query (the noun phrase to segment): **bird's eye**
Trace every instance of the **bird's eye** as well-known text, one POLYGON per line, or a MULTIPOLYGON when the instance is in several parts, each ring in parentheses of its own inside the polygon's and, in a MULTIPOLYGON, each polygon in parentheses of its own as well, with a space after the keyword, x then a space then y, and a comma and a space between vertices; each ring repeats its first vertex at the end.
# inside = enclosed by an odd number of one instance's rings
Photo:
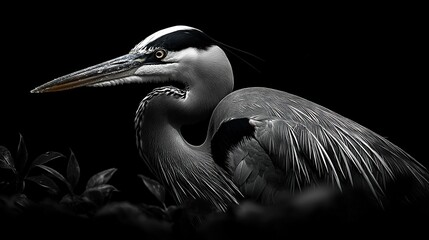
POLYGON ((157 50, 156 50, 154 54, 157 59, 161 59, 165 57, 167 54, 165 50, 163 49, 159 49, 157 50))

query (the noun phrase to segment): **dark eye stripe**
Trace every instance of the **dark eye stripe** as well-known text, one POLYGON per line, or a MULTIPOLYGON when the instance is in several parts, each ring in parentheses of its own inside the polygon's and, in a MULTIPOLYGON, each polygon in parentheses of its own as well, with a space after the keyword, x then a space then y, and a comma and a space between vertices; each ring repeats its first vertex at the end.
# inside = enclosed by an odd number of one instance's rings
POLYGON ((187 48, 192 47, 200 49, 205 49, 213 45, 214 45, 214 41, 204 33, 200 31, 196 30, 182 30, 173 32, 165 35, 149 43, 145 48, 162 48, 171 51, 179 51, 187 48))

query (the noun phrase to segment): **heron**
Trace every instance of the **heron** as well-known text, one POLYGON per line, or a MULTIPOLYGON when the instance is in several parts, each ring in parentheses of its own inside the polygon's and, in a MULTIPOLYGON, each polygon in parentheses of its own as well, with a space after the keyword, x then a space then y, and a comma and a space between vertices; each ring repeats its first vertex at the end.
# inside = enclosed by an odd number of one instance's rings
POLYGON ((178 204, 202 198, 219 211, 225 211, 232 205, 239 204, 242 199, 251 199, 263 204, 275 204, 290 196, 318 186, 329 186, 341 191, 348 189, 361 189, 382 205, 388 196, 386 192, 389 185, 405 178, 410 184, 402 198, 405 202, 428 191, 429 179, 425 166, 399 147, 384 137, 348 118, 309 100, 287 92, 265 87, 247 87, 235 90, 233 69, 227 55, 227 47, 199 29, 184 25, 175 25, 154 32, 139 43, 127 54, 57 78, 32 89, 32 93, 56 92, 85 86, 106 87, 137 83, 155 83, 161 86, 155 88, 141 100, 135 115, 136 144, 139 154, 153 175, 164 184, 178 204), (205 141, 200 144, 191 144, 183 135, 183 126, 194 124, 209 117, 205 141))

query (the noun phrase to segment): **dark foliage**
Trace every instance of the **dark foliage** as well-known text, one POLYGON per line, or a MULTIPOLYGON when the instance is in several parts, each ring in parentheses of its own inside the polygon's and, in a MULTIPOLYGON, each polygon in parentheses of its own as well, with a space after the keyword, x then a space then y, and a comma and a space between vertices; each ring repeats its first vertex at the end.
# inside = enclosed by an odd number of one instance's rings
POLYGON ((81 179, 78 161, 72 150, 68 158, 59 153, 49 152, 41 155, 33 161, 27 161, 26 147, 22 135, 14 158, 7 148, 0 146, 1 179, 0 186, 0 225, 3 232, 13 232, 15 237, 26 237, 50 239, 67 238, 73 239, 91 237, 99 239, 117 237, 126 238, 159 239, 285 239, 295 237, 339 238, 390 237, 411 237, 426 233, 429 214, 428 199, 413 203, 391 206, 387 205, 381 208, 363 193, 346 189, 340 192, 325 188, 304 192, 284 201, 281 205, 263 206, 250 200, 245 200, 239 205, 231 206, 226 213, 211 212, 209 205, 203 201, 197 200, 179 206, 167 204, 166 192, 163 186, 155 180, 140 174, 135 181, 141 180, 141 188, 134 191, 142 191, 145 187, 159 202, 151 205, 143 201, 137 202, 115 197, 121 190, 108 183, 117 170, 113 168, 98 172, 88 179, 83 191, 78 191, 77 187, 81 179), (56 159, 67 160, 65 171, 58 171, 46 163, 56 159), (41 192, 36 199, 33 194, 28 194, 30 186, 41 192), (24 184, 29 181, 36 184, 24 184), (41 171, 31 170, 37 168, 41 171))

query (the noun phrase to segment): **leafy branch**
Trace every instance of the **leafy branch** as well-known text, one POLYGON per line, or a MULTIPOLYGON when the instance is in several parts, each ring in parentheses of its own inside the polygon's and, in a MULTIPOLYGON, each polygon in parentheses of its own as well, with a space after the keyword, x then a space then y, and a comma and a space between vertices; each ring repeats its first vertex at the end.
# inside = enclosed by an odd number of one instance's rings
POLYGON ((60 202, 78 211, 82 206, 85 210, 88 206, 91 208, 99 207, 107 202, 113 192, 119 191, 114 186, 107 183, 118 169, 114 168, 111 168, 97 173, 90 177, 86 184, 84 191, 82 193, 78 193, 76 189, 80 179, 80 167, 74 153, 71 151, 68 161, 66 173, 66 176, 60 173, 56 170, 48 166, 43 165, 39 167, 57 179, 64 183, 67 189, 68 193, 64 195, 60 202))
POLYGON ((20 134, 17 150, 15 156, 5 147, 0 145, 0 194, 12 197, 14 205, 22 207, 28 205, 29 201, 25 193, 28 182, 32 182, 46 190, 46 192, 52 195, 59 195, 63 189, 57 183, 64 185, 66 189, 66 193, 62 198, 60 203, 75 209, 93 209, 106 203, 113 192, 118 191, 115 187, 107 183, 118 169, 112 168, 94 174, 87 182, 84 190, 81 194, 77 192, 77 188, 80 178, 81 173, 79 164, 74 153, 70 149, 70 154, 68 158, 66 172, 64 175, 46 163, 59 159, 67 159, 64 155, 58 152, 47 152, 36 157, 33 161, 29 161, 27 148, 22 135, 20 134))
POLYGON ((53 194, 57 194, 59 190, 58 185, 49 177, 44 174, 32 174, 34 169, 38 167, 40 168, 44 168, 48 162, 65 157, 63 154, 56 152, 47 152, 40 155, 32 161, 28 161, 28 155, 27 148, 22 135, 20 135, 18 147, 14 158, 10 152, 5 146, 0 146, 0 169, 4 170, 5 174, 0 175, 0 189, 4 192, 10 194, 23 194, 26 187, 26 182, 30 181, 35 183, 49 192, 53 194))

